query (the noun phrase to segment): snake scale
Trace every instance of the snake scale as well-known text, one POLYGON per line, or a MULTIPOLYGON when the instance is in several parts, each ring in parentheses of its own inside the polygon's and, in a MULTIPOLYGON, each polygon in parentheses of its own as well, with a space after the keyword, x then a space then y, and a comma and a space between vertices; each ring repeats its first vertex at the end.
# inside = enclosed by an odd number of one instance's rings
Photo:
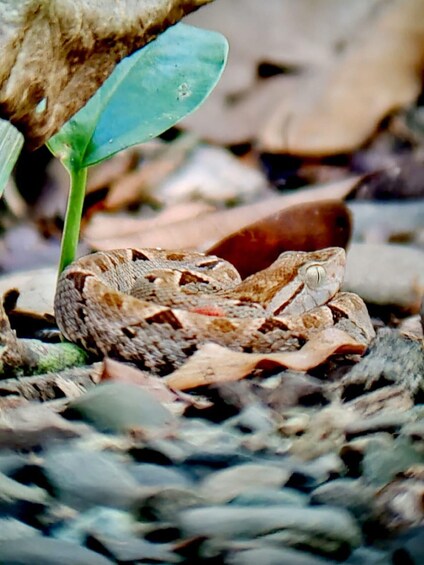
POLYGON ((130 361, 159 375, 166 375, 178 367, 205 342, 214 342, 238 351, 253 352, 268 352, 299 349, 313 333, 334 325, 354 333, 357 339, 368 342, 374 334, 365 305, 357 295, 339 291, 345 269, 345 251, 339 248, 329 248, 313 252, 285 252, 270 266, 242 281, 236 269, 229 263, 215 256, 208 256, 201 253, 155 249, 125 249, 94 253, 76 261, 66 268, 59 278, 55 300, 55 312, 57 323, 64 337, 94 354, 130 361))

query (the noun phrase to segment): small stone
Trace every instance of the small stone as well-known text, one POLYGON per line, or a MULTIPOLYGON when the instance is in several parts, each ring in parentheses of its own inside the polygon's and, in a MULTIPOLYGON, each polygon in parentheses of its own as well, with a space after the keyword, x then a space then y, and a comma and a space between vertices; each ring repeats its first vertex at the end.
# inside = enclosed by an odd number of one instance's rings
POLYGON ((20 521, 10 517, 2 517, 0 520, 0 543, 9 540, 13 540, 17 539, 37 536, 42 535, 40 531, 20 521))
POLYGON ((238 552, 230 555, 226 562, 230 565, 318 565, 330 565, 337 562, 319 558, 304 552, 291 549, 278 548, 272 547, 262 547, 238 552))
POLYGON ((180 528, 185 536, 204 536, 210 538, 219 538, 224 540, 247 539, 256 538, 261 536, 277 543, 297 547, 309 548, 322 554, 346 558, 350 548, 359 546, 361 539, 361 533, 356 523, 348 512, 335 508, 302 508, 287 506, 255 507, 253 511, 251 507, 221 506, 213 506, 205 508, 196 508, 181 512, 179 518, 180 528))
POLYGON ((190 483, 187 477, 173 468, 149 463, 142 463, 140 464, 135 464, 128 468, 128 470, 141 486, 168 487, 188 487, 190 483))
POLYGON ((135 385, 124 383, 106 383, 96 387, 69 404, 70 411, 75 412, 92 423, 101 430, 123 432, 140 429, 159 429, 170 426, 175 420, 171 412, 160 403, 154 396, 144 389, 135 385))
MULTIPOLYGON (((361 546, 355 549, 350 556, 344 563, 346 565, 393 565, 390 560, 388 553, 374 548, 361 546)), ((406 565, 406 561, 402 561, 402 565, 406 565)))
POLYGON ((290 475, 290 471, 275 465, 270 465, 250 463, 248 464, 234 466, 217 472, 210 475, 203 481, 200 487, 200 491, 204 497, 214 502, 224 502, 230 500, 239 495, 247 492, 253 488, 264 487, 281 487, 286 483, 290 475))
POLYGON ((162 488, 161 491, 146 498, 139 506, 138 511, 144 517, 154 520, 171 523, 175 522, 176 515, 182 510, 195 507, 203 506, 206 502, 205 498, 192 489, 179 487, 162 488))
POLYGON ((145 540, 134 537, 129 537, 106 535, 97 533, 93 533, 91 536, 98 544, 119 563, 147 562, 173 564, 182 562, 182 558, 172 551, 172 546, 168 544, 151 543, 145 540))
POLYGON ((133 516, 129 512, 107 507, 97 506, 85 511, 77 513, 74 518, 69 519, 54 528, 53 533, 54 538, 76 544, 83 545, 88 536, 95 532, 107 536, 109 535, 127 537, 131 537, 136 534, 138 524, 133 516))
POLYGON ((310 461, 303 463, 296 463, 292 465, 290 477, 286 485, 303 491, 308 492, 332 478, 339 476, 344 469, 344 466, 340 458, 334 453, 328 453, 310 461))
POLYGON ((280 375, 273 377, 273 388, 268 383, 259 389, 259 394, 262 399, 269 404, 272 409, 279 413, 288 408, 300 405, 307 406, 326 404, 328 401, 325 395, 323 383, 318 379, 307 374, 287 370, 280 375))
POLYGON ((390 482, 398 473, 405 470, 410 466, 415 464, 424 462, 424 455, 419 453, 405 438, 400 438, 390 443, 389 449, 386 442, 379 441, 372 441, 367 445, 362 463, 364 480, 373 485, 380 486, 390 482))
POLYGON ((396 384, 408 391, 413 398, 419 398, 424 392, 424 352, 423 345, 420 341, 411 339, 396 330, 385 328, 378 331, 374 342, 367 353, 343 378, 340 384, 342 398, 346 401, 351 400, 366 393, 389 385, 396 384))
POLYGON ((80 449, 68 446, 49 449, 46 453, 43 468, 49 482, 56 492, 62 502, 76 508, 83 509, 87 508, 94 504, 119 508, 127 508, 134 504, 139 499, 142 490, 140 486, 117 457, 110 453, 102 453, 80 449))
POLYGON ((354 422, 348 424, 345 429, 346 439, 348 440, 359 436, 376 433, 377 432, 387 432, 393 434, 398 433, 404 424, 405 424, 413 417, 407 412, 392 412, 388 413, 384 412, 373 416, 361 418, 354 422))
POLYGON ((112 565, 113 562, 97 553, 81 546, 63 541, 39 536, 35 541, 33 537, 0 542, 0 562, 4 565, 33 565, 37 564, 48 565, 74 565, 78 564, 91 565, 112 565))
POLYGON ((215 471, 230 468, 234 466, 253 462, 253 457, 246 453, 242 453, 241 451, 229 449, 218 451, 212 448, 210 451, 198 451, 187 457, 184 461, 184 470, 188 473, 195 479, 200 480, 209 475, 211 471, 215 471))
POLYGON ((408 532, 406 532, 393 542, 392 565, 422 565, 424 562, 424 526, 413 528, 408 532))
POLYGON ((237 428, 244 433, 254 433, 261 432, 268 433, 275 429, 276 425, 272 418, 270 411, 258 404, 251 404, 243 409, 239 414, 226 423, 227 426, 230 425, 237 428))
POLYGON ((265 506, 269 505, 274 506, 280 506, 285 505, 302 507, 308 505, 309 499, 307 495, 290 488, 275 489, 263 487, 264 488, 253 488, 237 496, 230 501, 230 505, 245 506, 265 506))
POLYGON ((27 486, 1 473, 0 474, 0 510, 10 512, 18 511, 20 515, 27 513, 33 514, 38 510, 47 505, 49 497, 46 491, 36 486, 27 486))
POLYGON ((368 303, 383 305, 396 305, 400 307, 418 310, 418 306, 421 299, 420 290, 424 285, 424 252, 417 248, 407 247, 403 245, 387 244, 363 244, 357 243, 351 245, 347 257, 346 273, 343 285, 343 289, 359 294, 368 303))
POLYGON ((369 518, 372 512, 372 504, 375 490, 363 484, 363 482, 357 479, 343 478, 339 478, 328 482, 318 487, 311 493, 310 498, 312 504, 325 505, 347 509, 359 522, 363 522, 369 518))

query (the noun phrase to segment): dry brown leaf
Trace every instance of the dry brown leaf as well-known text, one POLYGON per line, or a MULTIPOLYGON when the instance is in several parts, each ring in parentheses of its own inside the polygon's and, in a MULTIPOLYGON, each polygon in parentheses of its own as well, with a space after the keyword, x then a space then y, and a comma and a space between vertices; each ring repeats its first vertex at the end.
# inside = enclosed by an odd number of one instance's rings
POLYGON ((82 107, 109 75, 120 60, 145 45, 168 27, 180 20, 183 16, 211 0, 137 0, 103 1, 71 0, 3 0, 0 5, 0 50, 2 54, 2 63, 0 73, 0 116, 9 120, 23 132, 32 147, 40 146, 52 135, 78 110, 82 107), (38 106, 43 100, 47 104, 44 111, 38 106))
POLYGON ((105 240, 110 244, 109 249, 122 247, 122 240, 127 238, 129 242, 137 234, 149 233, 151 231, 166 229, 166 226, 190 221, 197 217, 201 217, 215 211, 215 207, 201 202, 189 202, 184 204, 178 204, 169 207, 151 218, 139 218, 130 216, 126 213, 121 213, 114 215, 102 212, 95 214, 86 228, 84 234, 84 238, 94 248, 105 240))
POLYGON ((386 0, 268 0, 261 2, 254 0, 233 0, 225 2, 216 2, 188 17, 188 21, 197 25, 218 30, 228 38, 231 47, 227 67, 216 89, 201 108, 193 114, 184 119, 183 124, 203 138, 210 139, 223 144, 239 143, 256 138, 264 119, 282 98, 287 96, 291 99, 299 94, 300 71, 320 68, 338 56, 340 48, 354 39, 356 31, 367 22, 370 13, 386 0), (283 74, 263 80, 258 79, 258 66, 265 62, 282 69, 283 74), (290 70, 296 71, 290 76, 290 70))
POLYGON ((152 374, 129 365, 109 358, 104 358, 100 371, 96 370, 95 375, 95 382, 104 381, 113 381, 134 384, 147 390, 159 401, 164 404, 174 413, 180 414, 189 406, 195 406, 200 409, 210 406, 210 402, 187 394, 172 391, 165 381, 152 374))
POLYGON ((295 193, 269 198, 261 202, 246 205, 231 209, 200 215, 191 219, 180 220, 172 223, 161 221, 161 225, 154 225, 155 220, 132 220, 128 230, 122 236, 122 217, 114 221, 110 215, 107 220, 103 219, 99 228, 95 215, 84 232, 84 241, 96 250, 107 250, 116 248, 135 247, 161 247, 167 249, 183 248, 188 249, 206 249, 222 239, 254 222, 258 221, 277 211, 305 202, 314 202, 331 199, 343 199, 356 187, 359 181, 359 177, 351 177, 342 181, 318 187, 300 190, 295 193), (107 236, 105 237, 105 223, 107 236))
POLYGON ((362 354, 367 346, 358 342, 345 332, 335 328, 327 328, 316 334, 298 351, 264 354, 247 353, 237 352, 213 343, 208 343, 204 345, 180 368, 164 379, 168 386, 179 391, 217 383, 240 380, 250 375, 254 370, 271 370, 279 367, 283 367, 299 371, 305 371, 324 363, 331 355, 351 353, 362 354))
POLYGON ((53 268, 46 268, 29 271, 13 273, 6 276, 0 277, 0 296, 13 289, 17 289, 19 292, 17 306, 14 310, 15 315, 18 311, 21 315, 25 315, 43 319, 53 319, 54 315, 53 308, 53 300, 55 291, 57 276, 57 270, 53 268))
POLYGON ((394 0, 385 3, 369 14, 368 20, 361 31, 357 33, 350 45, 327 69, 322 69, 306 77, 299 85, 294 97, 286 97, 279 109, 271 115, 260 137, 261 150, 314 156, 350 152, 365 142, 373 133, 383 118, 395 110, 413 102, 420 92, 424 65, 424 3, 420 0, 394 0))
POLYGON ((242 278, 246 277, 269 266, 285 251, 311 251, 328 247, 341 247, 346 248, 351 232, 351 216, 347 207, 342 201, 334 200, 308 202, 286 208, 259 221, 254 223, 222 240, 206 251, 211 255, 216 255, 225 259, 235 266, 242 278))

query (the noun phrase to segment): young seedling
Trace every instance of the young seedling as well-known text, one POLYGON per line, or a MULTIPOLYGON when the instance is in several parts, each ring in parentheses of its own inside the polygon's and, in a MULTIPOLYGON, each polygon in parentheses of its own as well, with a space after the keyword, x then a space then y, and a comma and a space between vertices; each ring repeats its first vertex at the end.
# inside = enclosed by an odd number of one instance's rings
POLYGON ((220 34, 179 23, 165 32, 145 47, 119 63, 112 74, 85 106, 66 123, 57 134, 48 141, 48 148, 60 159, 70 175, 70 190, 63 234, 59 272, 74 260, 78 242, 87 175, 87 168, 108 158, 127 147, 152 139, 169 128, 199 106, 214 88, 224 68, 228 50, 227 40, 220 34))

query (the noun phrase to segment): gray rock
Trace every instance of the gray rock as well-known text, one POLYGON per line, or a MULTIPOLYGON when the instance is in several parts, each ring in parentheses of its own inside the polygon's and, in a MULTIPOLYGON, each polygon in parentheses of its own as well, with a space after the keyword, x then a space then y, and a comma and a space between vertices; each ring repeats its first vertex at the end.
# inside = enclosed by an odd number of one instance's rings
POLYGON ((141 495, 142 490, 140 486, 117 457, 110 453, 102 453, 74 448, 65 446, 51 449, 47 451, 43 466, 44 472, 62 502, 76 508, 84 509, 94 504, 119 508, 127 508, 134 504, 141 495))
POLYGON ((4 475, 9 475, 24 466, 28 461, 27 457, 21 455, 12 451, 7 450, 3 450, 0 456, 0 472, 6 474, 4 475))
POLYGON ((165 563, 169 564, 182 562, 182 558, 172 551, 172 546, 168 544, 151 543, 140 538, 108 535, 93 533, 91 537, 110 554, 117 561, 121 563, 136 562, 144 562, 165 563))
POLYGON ((341 551, 346 558, 345 553, 351 548, 357 547, 361 541, 361 533, 356 523, 348 512, 337 508, 300 508, 289 506, 255 507, 253 511, 251 507, 222 506, 212 506, 213 507, 191 509, 181 512, 178 520, 182 531, 187 536, 201 536, 231 540, 256 538, 261 536, 277 543, 297 547, 309 548, 331 556, 338 555, 341 551))
POLYGON ((413 340, 395 330, 385 328, 377 332, 377 337, 367 353, 349 372, 341 381, 342 397, 347 400, 358 397, 368 391, 391 384, 397 384, 410 392, 411 396, 418 396, 424 393, 424 353, 423 344, 417 340, 413 340))
POLYGON ((391 443, 388 449, 386 443, 381 441, 372 441, 368 443, 362 463, 364 480, 373 485, 380 486, 391 481, 397 473, 405 470, 412 465, 424 463, 424 454, 420 453, 411 445, 407 439, 399 438, 391 443))
POLYGON ((200 492, 205 498, 215 502, 224 502, 230 500, 239 495, 247 492, 252 488, 256 489, 261 486, 264 487, 280 487, 284 485, 290 476, 290 471, 275 465, 248 463, 249 464, 237 465, 217 472, 210 475, 201 483, 200 492))
POLYGON ((12 511, 15 505, 26 505, 39 507, 47 505, 49 497, 46 491, 36 486, 27 486, 1 473, 0 474, 0 509, 12 511))
POLYGON ((422 565, 424 562, 424 526, 420 526, 412 529, 404 534, 394 541, 391 565, 422 565))
MULTIPOLYGON (((393 565, 390 557, 387 552, 372 548, 368 547, 359 547, 353 551, 349 558, 345 561, 345 565, 393 565)), ((406 565, 405 560, 401 563, 406 565)))
POLYGON ((124 383, 106 383, 98 386, 69 404, 69 408, 85 419, 93 423, 98 429, 119 432, 123 432, 134 429, 154 429, 167 427, 173 423, 175 419, 171 412, 160 403, 154 396, 144 389, 135 385, 124 383))
POLYGON ((344 470, 344 466, 340 458, 334 453, 329 453, 304 463, 294 463, 291 470, 291 475, 287 485, 288 486, 300 489, 308 492, 331 478, 339 475, 344 470))
POLYGON ((307 553, 291 549, 278 548, 272 547, 263 547, 242 551, 229 556, 225 561, 230 565, 317 565, 323 565, 337 562, 322 559, 307 553))
POLYGON ((137 531, 138 524, 132 514, 114 508, 97 506, 88 510, 76 514, 74 518, 67 520, 53 530, 52 537, 75 544, 83 545, 88 535, 95 532, 104 535, 110 535, 122 537, 133 537, 137 531))
POLYGON ((58 540, 42 537, 38 537, 36 541, 32 538, 19 539, 2 542, 0 544, 0 563, 4 565, 112 565, 113 562, 97 553, 81 546, 58 540))
POLYGON ((406 201, 399 200, 393 201, 367 201, 363 200, 353 201, 349 203, 349 208, 353 214, 353 223, 354 229, 352 238, 356 241, 362 239, 367 232, 380 233, 384 236, 409 233, 421 228, 424 224, 424 201, 422 200, 406 201))
POLYGON ((367 486, 359 479, 339 478, 324 484, 315 489, 310 496, 311 504, 327 505, 346 509, 360 521, 364 521, 369 518, 372 512, 372 505, 374 493, 374 489, 367 486))
POLYGON ((424 253, 421 249, 392 244, 377 244, 357 243, 351 245, 347 257, 347 263, 343 289, 359 294, 366 302, 381 305, 395 305, 405 308, 412 308, 421 300, 420 290, 424 285, 424 253))
POLYGON ((302 507, 308 505, 309 500, 308 496, 293 489, 287 488, 277 489, 262 487, 264 488, 253 488, 237 496, 231 500, 230 504, 240 506, 273 506, 277 505, 280 506, 285 505, 302 507))
POLYGON ((143 517, 164 522, 175 523, 176 515, 181 511, 189 508, 203 506, 207 501, 193 489, 185 488, 170 487, 161 489, 161 491, 146 498, 139 506, 139 512, 143 517))
POLYGON ((345 429, 346 439, 348 440, 360 436, 382 432, 387 432, 393 434, 397 433, 401 430, 402 426, 408 422, 413 417, 408 412, 402 411, 392 411, 388 413, 384 412, 371 416, 362 418, 347 425, 345 429))
POLYGON ((42 535, 40 531, 20 521, 10 517, 0 518, 0 543, 9 540, 13 540, 17 539, 37 536, 42 535))
POLYGON ((175 486, 180 487, 185 487, 189 486, 190 482, 187 477, 172 467, 169 467, 148 463, 132 464, 128 469, 128 470, 141 486, 167 487, 171 487, 175 486))
POLYGON ((268 432, 268 433, 275 429, 276 423, 273 421, 272 414, 269 410, 259 404, 255 403, 245 407, 238 415, 226 422, 226 426, 230 425, 239 429, 245 433, 268 432))

